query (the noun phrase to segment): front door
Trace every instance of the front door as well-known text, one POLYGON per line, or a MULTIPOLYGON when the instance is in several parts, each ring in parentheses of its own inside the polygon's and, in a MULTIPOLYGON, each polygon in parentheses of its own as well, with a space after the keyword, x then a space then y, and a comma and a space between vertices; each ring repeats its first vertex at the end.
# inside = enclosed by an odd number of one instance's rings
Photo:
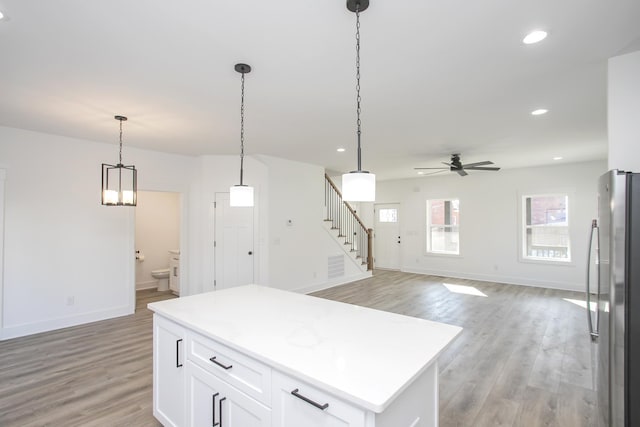
POLYGON ((400 219, 400 204, 376 204, 374 207, 375 223, 374 244, 374 251, 375 255, 374 264, 376 268, 400 270, 400 245, 401 241, 399 217, 400 219))
POLYGON ((214 285, 216 290, 254 283, 253 228, 253 207, 229 207, 229 193, 216 193, 214 209, 214 264, 215 278, 214 285))

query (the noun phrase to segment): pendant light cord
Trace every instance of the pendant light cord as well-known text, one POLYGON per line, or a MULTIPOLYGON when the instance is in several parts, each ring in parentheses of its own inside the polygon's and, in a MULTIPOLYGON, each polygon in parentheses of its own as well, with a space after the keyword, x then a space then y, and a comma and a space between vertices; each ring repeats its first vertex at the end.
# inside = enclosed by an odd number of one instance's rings
POLYGON ((246 73, 242 72, 241 83, 241 107, 240 111, 241 115, 241 130, 240 135, 241 149, 240 158, 241 162, 240 169, 240 185, 243 186, 243 171, 244 149, 244 90, 245 74, 246 73))
POLYGON ((357 103, 357 141, 358 145, 357 150, 357 170, 359 173, 362 169, 361 166, 361 120, 360 116, 361 112, 360 78, 360 7, 360 3, 356 1, 356 8, 355 12, 356 16, 356 81, 357 103))
POLYGON ((119 118, 120 124, 119 144, 119 165, 122 165, 122 148, 123 144, 122 139, 123 134, 122 125, 123 120, 119 118))

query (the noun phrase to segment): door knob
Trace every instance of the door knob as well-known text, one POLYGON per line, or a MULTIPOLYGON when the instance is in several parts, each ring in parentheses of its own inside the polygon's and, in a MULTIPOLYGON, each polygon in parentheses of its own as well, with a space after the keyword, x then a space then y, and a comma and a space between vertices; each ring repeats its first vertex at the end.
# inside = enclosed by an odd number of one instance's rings
POLYGON ((249 250, 248 255, 252 255, 252 251, 250 251, 249 250))

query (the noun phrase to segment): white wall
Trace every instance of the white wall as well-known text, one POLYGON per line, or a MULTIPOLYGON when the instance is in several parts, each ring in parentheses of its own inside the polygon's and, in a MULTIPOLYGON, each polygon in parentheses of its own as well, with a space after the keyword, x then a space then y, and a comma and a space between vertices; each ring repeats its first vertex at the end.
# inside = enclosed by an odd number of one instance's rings
POLYGON ((169 250, 180 250, 180 193, 149 191, 138 191, 137 204, 135 211, 135 248, 145 259, 136 261, 136 274, 135 279, 136 289, 154 288, 158 286, 158 280, 151 276, 152 270, 169 268, 169 250))
MULTIPOLYGON (((135 208, 101 206, 100 201, 101 164, 117 159, 117 145, 100 143, 4 127, 0 127, 0 170, 6 170, 5 191, 4 262, 0 340, 133 313, 135 306, 135 208)), ((299 291, 308 291, 336 284, 336 280, 328 281, 327 260, 340 249, 323 228, 324 177, 322 167, 267 157, 246 157, 245 162, 245 182, 255 187, 256 199, 254 214, 256 283, 299 291), (285 226, 288 219, 293 219, 293 227, 285 226)), ((181 295, 190 295, 213 289, 214 268, 213 255, 213 204, 216 192, 228 192, 230 186, 238 183, 239 156, 203 156, 198 158, 138 149, 125 146, 123 156, 126 163, 137 165, 139 191, 158 191, 179 193, 181 197, 180 219, 181 295)), ((347 262, 344 281, 362 277, 347 262)))
POLYGON ((269 255, 269 286, 301 292, 310 292, 330 285, 359 279, 366 275, 345 257, 345 274, 343 278, 330 281, 328 277, 328 260, 329 256, 345 254, 343 249, 332 238, 324 227, 325 212, 324 207, 324 169, 318 166, 266 156, 259 156, 260 160, 268 167, 269 199, 268 227, 269 231, 268 241, 269 255))
MULTIPOLYGON (((0 127, 0 168, 6 169, 5 204, 5 221, 2 329, 0 338, 8 338, 133 313, 135 299, 134 286, 133 208, 101 206, 100 201, 101 163, 117 159, 117 144, 103 144, 9 128, 0 127)), ((125 147, 124 156, 127 163, 135 164, 139 171, 139 189, 150 190, 187 191, 194 158, 133 149, 125 147)))
POLYGON ((632 53, 609 59, 608 70, 608 122, 609 144, 609 169, 617 169, 635 172, 640 172, 640 50, 632 53))
POLYGON ((397 202, 401 204, 402 264, 401 270, 405 271, 518 284, 577 290, 583 290, 586 264, 587 236, 591 221, 597 214, 597 202, 596 189, 598 176, 607 171, 605 161, 543 167, 516 169, 504 169, 497 173, 475 173, 466 177, 450 174, 435 177, 379 182, 376 203, 390 203, 397 202), (568 264, 552 263, 534 263, 520 260, 520 217, 521 196, 527 194, 537 194, 560 191, 569 193, 570 235, 572 247, 572 262, 568 264), (456 198, 460 200, 461 218, 460 222, 461 256, 426 255, 426 200, 432 198, 456 198))

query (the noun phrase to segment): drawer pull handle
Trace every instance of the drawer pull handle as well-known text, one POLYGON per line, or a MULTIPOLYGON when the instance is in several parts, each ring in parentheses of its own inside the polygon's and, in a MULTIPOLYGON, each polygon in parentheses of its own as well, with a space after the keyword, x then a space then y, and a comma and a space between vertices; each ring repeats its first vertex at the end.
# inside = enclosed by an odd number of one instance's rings
POLYGON ((217 361, 215 356, 208 359, 212 362, 226 370, 230 369, 234 366, 230 365, 227 366, 217 361))
POLYGON ((180 361, 180 344, 183 340, 182 339, 178 339, 177 341, 176 339, 176 367, 178 368, 183 366, 183 365, 180 361))
POLYGON ((324 410, 329 407, 329 406, 328 402, 322 405, 300 394, 299 393, 299 389, 294 389, 296 390, 291 391, 291 394, 300 399, 312 405, 321 410, 324 410))

